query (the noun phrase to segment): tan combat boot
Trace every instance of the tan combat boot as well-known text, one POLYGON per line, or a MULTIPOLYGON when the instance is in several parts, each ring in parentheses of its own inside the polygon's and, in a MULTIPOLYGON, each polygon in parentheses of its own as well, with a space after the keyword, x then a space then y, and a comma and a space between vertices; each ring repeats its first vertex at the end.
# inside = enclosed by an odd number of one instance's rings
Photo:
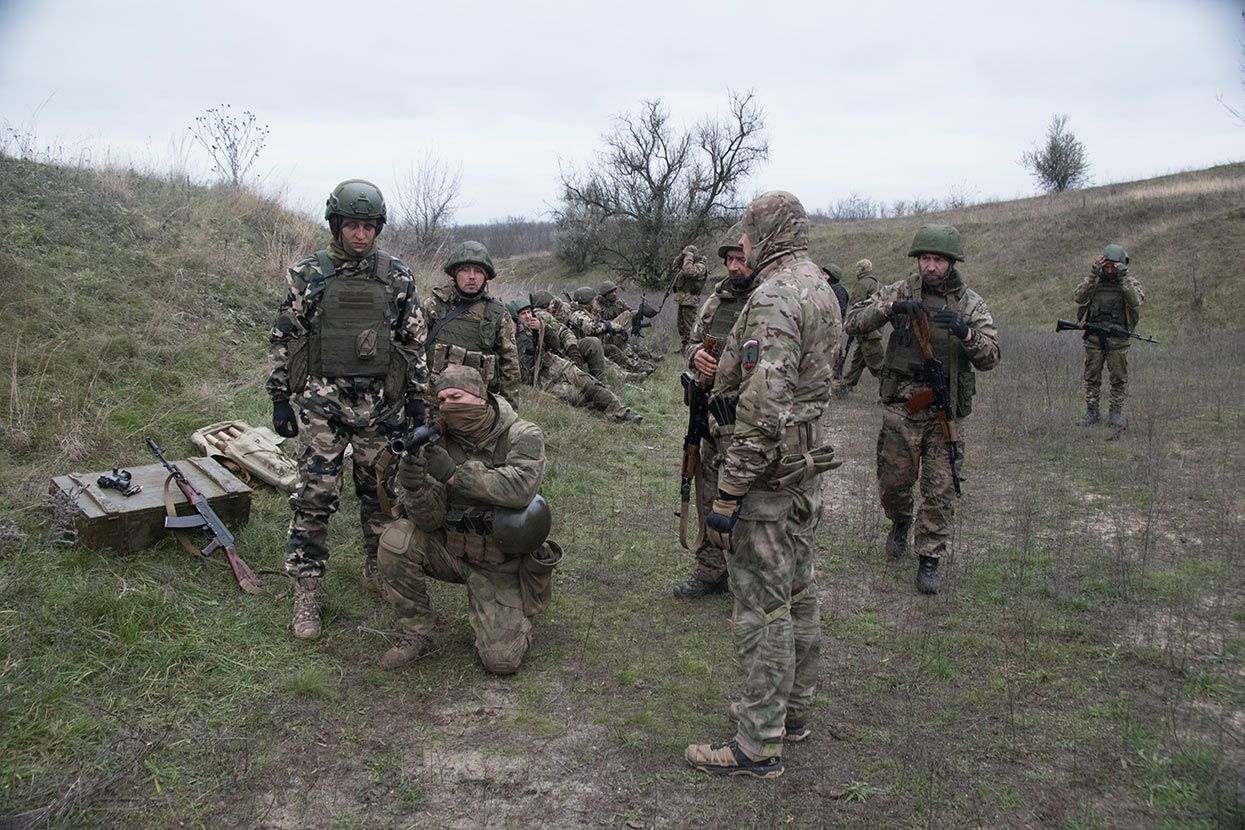
POLYGON ((422 634, 405 634, 389 649, 382 655, 379 662, 382 668, 389 670, 394 670, 412 662, 431 651, 432 643, 431 638, 422 634))
POLYGON ((320 577, 309 576, 296 579, 294 596, 293 631, 295 637, 301 639, 317 639, 321 632, 320 605, 320 577))

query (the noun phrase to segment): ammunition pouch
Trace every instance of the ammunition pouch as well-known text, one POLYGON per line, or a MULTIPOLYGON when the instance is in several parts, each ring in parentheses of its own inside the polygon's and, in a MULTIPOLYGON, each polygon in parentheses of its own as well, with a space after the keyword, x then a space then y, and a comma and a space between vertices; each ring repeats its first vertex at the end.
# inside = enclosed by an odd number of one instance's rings
POLYGON ((446 513, 445 524, 447 553, 475 565, 499 565, 507 560, 508 556, 497 548, 492 535, 492 514, 490 510, 479 508, 449 508, 446 513))
POLYGON ((530 617, 541 613, 547 609, 552 599, 552 573, 563 557, 563 551, 557 543, 547 540, 539 549, 524 556, 519 564, 519 585, 524 615, 530 617))
POLYGON ((735 425, 738 402, 738 397, 734 395, 726 395, 712 394, 708 400, 708 409, 715 422, 720 426, 731 426, 735 425))
POLYGON ((434 377, 438 375, 448 366, 452 364, 462 365, 477 369, 481 375, 486 386, 491 389, 493 379, 497 374, 498 359, 496 355, 466 349, 460 346, 444 343, 436 343, 433 347, 429 370, 434 377))

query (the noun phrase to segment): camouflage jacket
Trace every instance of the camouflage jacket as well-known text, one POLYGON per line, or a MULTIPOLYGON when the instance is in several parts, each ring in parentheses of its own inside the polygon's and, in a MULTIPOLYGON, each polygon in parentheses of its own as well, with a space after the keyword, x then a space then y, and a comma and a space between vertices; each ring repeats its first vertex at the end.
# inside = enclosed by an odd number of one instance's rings
POLYGON ((574 304, 564 304, 562 307, 566 309, 565 317, 559 320, 565 324, 579 337, 590 336, 599 336, 605 332, 605 322, 598 317, 588 308, 574 304))
MULTIPOLYGON (((865 295, 855 302, 860 302, 870 299, 875 296, 880 289, 880 282, 877 277, 871 273, 857 278, 859 286, 858 291, 863 288, 865 295)), ((862 340, 881 340, 883 336, 882 330, 880 328, 863 335, 853 335, 862 340)), ((846 312, 844 318, 846 330, 846 312)), ((852 332, 846 332, 850 337, 852 332)))
POLYGON ((593 300, 592 309, 595 314, 602 319, 607 320, 613 320, 622 314, 633 311, 625 302, 617 298, 614 301, 606 302, 599 296, 593 300))
MULTIPOLYGON (((1124 303, 1125 327, 1131 331, 1135 329, 1140 317, 1140 308, 1146 297, 1139 281, 1129 275, 1126 266, 1120 270, 1117 284, 1124 303)), ((1077 287, 1074 292, 1073 298, 1078 307, 1078 322, 1085 323, 1091 304, 1100 287, 1110 281, 1103 279, 1100 267, 1096 264, 1091 267, 1091 271, 1077 287)), ((1125 339, 1119 339, 1110 343, 1111 348, 1127 348, 1132 341, 1125 339)), ((1099 347, 1100 340, 1087 334, 1083 338, 1092 347, 1099 347)))
POLYGON ((445 527, 447 509, 452 505, 505 507, 515 509, 526 507, 542 487, 546 462, 544 437, 539 427, 520 418, 505 399, 493 397, 498 416, 493 428, 480 443, 471 443, 458 436, 447 435, 438 440, 458 465, 449 484, 444 484, 426 475, 422 487, 404 490, 403 501, 407 516, 423 531, 432 532, 445 527), (498 465, 495 456, 502 440, 506 443, 504 461, 498 465))
MULTIPOLYGON (((485 338, 492 341, 483 353, 495 355, 497 362, 496 376, 489 382, 489 390, 509 396, 519 384, 520 375, 512 319, 503 304, 489 296, 487 288, 476 297, 467 311, 457 319, 464 320, 478 320, 482 326, 491 330, 485 338)), ((452 310, 461 302, 461 297, 453 283, 432 288, 431 296, 424 302, 424 314, 429 332, 436 328, 438 321, 452 310)), ((437 344, 430 339, 427 345, 427 355, 431 362, 437 344)), ((437 368, 430 362, 429 367, 435 376, 437 368)))
MULTIPOLYGON (((270 333, 268 393, 273 399, 292 398, 299 406, 319 413, 331 420, 357 427, 371 426, 391 416, 402 402, 384 394, 384 378, 375 378, 365 387, 359 387, 346 378, 309 377, 305 391, 290 396, 289 356, 291 345, 310 334, 319 312, 325 279, 319 258, 314 255, 301 260, 288 269, 286 276, 287 292, 270 333)), ((411 272, 400 259, 390 258, 387 273, 383 279, 373 273, 375 257, 369 256, 359 260, 334 261, 335 275, 329 279, 377 279, 385 285, 393 321, 392 345, 406 361, 407 371, 406 396, 427 394, 428 377, 425 353, 426 325, 411 272)))
POLYGON ((673 298, 679 306, 696 305, 700 304, 700 295, 703 290, 708 273, 708 268, 704 258, 687 252, 682 254, 678 273, 673 283, 673 298))
POLYGON ((544 344, 546 349, 565 356, 571 348, 578 345, 577 338, 570 328, 558 320, 549 312, 537 308, 533 313, 543 324, 545 328, 545 337, 544 344))
MULTIPOLYGON (((958 273, 954 268, 947 279, 961 284, 943 295, 924 290, 923 279, 919 273, 913 273, 903 280, 881 288, 871 297, 854 304, 848 313, 845 323, 847 333, 854 336, 863 336, 881 329, 887 322, 892 322, 892 306, 896 301, 910 299, 923 300, 928 307, 937 302, 962 313, 971 331, 969 339, 962 341, 961 346, 973 369, 984 371, 992 369, 999 363, 1001 355, 998 332, 987 306, 981 296, 960 282, 958 273)), ((915 376, 901 379, 894 394, 905 399, 929 387, 919 378, 915 376)), ((951 361, 943 357, 944 366, 950 367, 951 361)), ((936 324, 930 320, 931 338, 936 324)))
MULTIPOLYGON (((689 368, 695 370, 694 355, 703 347, 705 335, 723 300, 735 300, 741 296, 731 288, 731 279, 727 277, 719 281, 711 295, 704 302, 701 306, 695 323, 689 337, 689 342, 684 352, 689 368)), ((752 282, 748 290, 741 295, 746 298, 750 294, 756 282, 752 282)))
POLYGON ((833 350, 842 326, 837 300, 819 268, 801 249, 770 259, 756 276, 757 284, 730 333, 715 379, 714 394, 738 395, 735 428, 725 453, 719 477, 719 488, 735 494, 747 493, 758 479, 766 475, 781 455, 809 450, 817 439, 816 425, 829 400, 833 350))
POLYGON ((546 321, 543 342, 540 338, 540 332, 526 328, 521 322, 516 321, 516 339, 522 383, 546 389, 565 375, 575 371, 574 364, 561 353, 558 344, 557 330, 565 332, 573 339, 573 335, 569 335, 569 330, 554 320, 552 326, 546 321), (540 360, 540 378, 535 378, 536 364, 538 353, 540 360))

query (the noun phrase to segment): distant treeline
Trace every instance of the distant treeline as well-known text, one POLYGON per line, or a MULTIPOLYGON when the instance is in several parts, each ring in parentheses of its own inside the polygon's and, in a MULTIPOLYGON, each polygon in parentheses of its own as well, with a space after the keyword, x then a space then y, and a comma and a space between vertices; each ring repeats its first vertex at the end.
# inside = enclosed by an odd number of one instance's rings
POLYGON ((529 253, 551 251, 554 245, 555 224, 548 221, 536 221, 514 216, 481 224, 459 224, 450 229, 454 241, 472 240, 480 242, 486 246, 493 257, 505 257, 529 253))

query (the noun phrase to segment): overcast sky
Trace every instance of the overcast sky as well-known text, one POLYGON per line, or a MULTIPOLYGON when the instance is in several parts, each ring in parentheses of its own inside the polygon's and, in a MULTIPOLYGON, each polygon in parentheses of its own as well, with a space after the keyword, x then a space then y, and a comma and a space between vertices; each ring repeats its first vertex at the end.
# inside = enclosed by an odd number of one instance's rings
MULTIPOLYGON (((0 125, 35 133, 43 144, 167 168, 172 140, 208 108, 224 103, 255 112, 272 130, 260 166, 270 187, 284 188, 291 206, 314 212, 341 178, 368 177, 391 193, 394 181, 427 154, 462 167, 463 223, 514 215, 541 218, 557 197, 558 163, 590 159, 613 117, 654 96, 665 100, 680 125, 725 109, 728 89, 754 90, 765 111, 771 158, 754 176, 747 191, 781 188, 795 192, 811 211, 854 193, 889 202, 919 196, 1013 197, 1036 192, 1016 160, 1044 131, 1052 115, 1062 112, 1087 148, 1096 183, 1127 180, 1245 158, 1245 128, 1215 99, 1218 94, 1242 111, 1242 0, 1052 0, 1039 4, 984 2, 681 2, 677 0, 353 3, 201 0, 0 0, 0 125)), ((207 160, 196 153, 192 162, 206 178, 207 160)))

